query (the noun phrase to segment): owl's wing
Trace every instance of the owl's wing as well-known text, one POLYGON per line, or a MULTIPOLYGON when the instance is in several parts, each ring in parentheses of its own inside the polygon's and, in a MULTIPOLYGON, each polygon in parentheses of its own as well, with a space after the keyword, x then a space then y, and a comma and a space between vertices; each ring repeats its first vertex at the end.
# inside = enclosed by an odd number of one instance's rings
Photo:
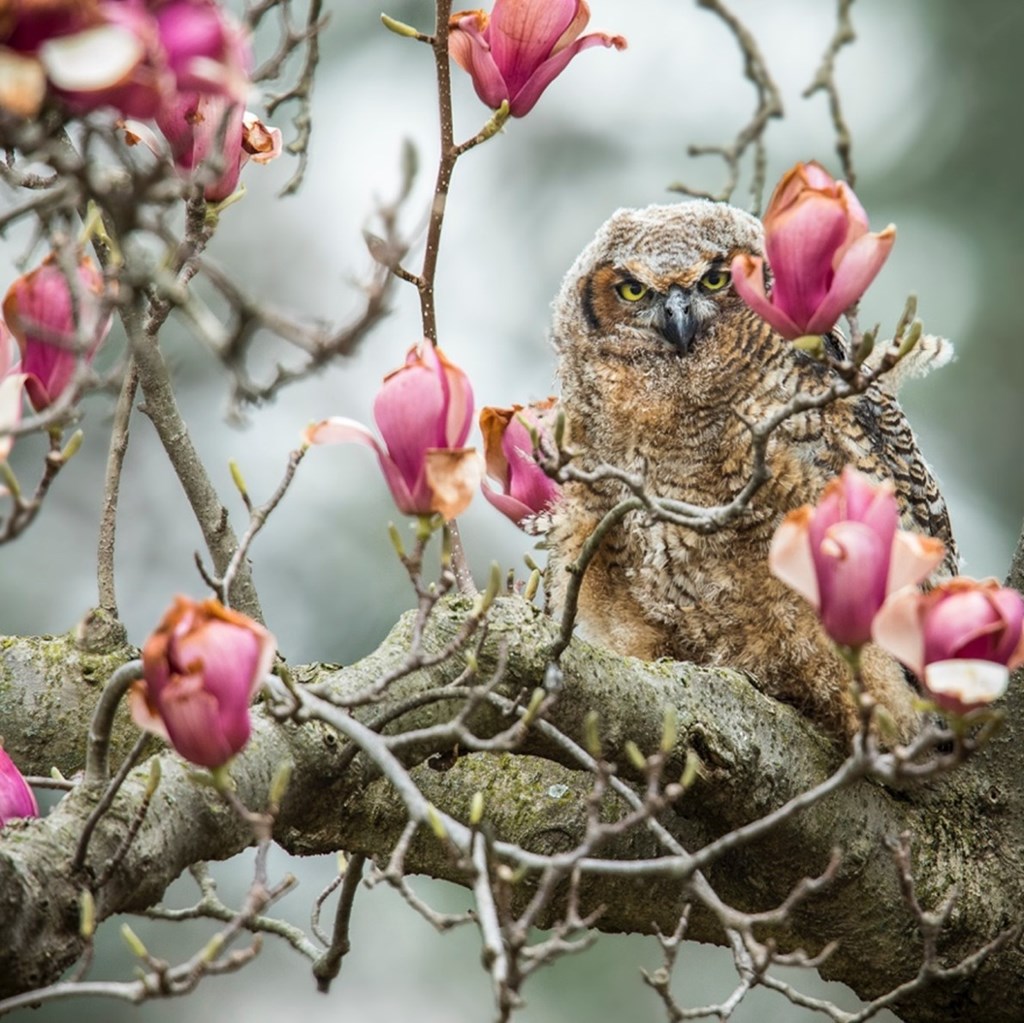
POLYGON ((959 559, 946 504, 937 481, 919 449, 911 427, 896 399, 888 390, 877 385, 870 388, 854 402, 853 413, 855 421, 864 432, 868 447, 860 468, 876 477, 893 479, 905 526, 940 539, 948 548, 943 570, 956 575, 959 559))

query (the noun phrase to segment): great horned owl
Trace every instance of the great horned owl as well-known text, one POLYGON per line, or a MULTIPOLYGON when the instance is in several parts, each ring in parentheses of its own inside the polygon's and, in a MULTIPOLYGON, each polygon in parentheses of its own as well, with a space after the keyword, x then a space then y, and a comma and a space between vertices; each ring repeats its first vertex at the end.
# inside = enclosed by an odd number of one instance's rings
MULTIPOLYGON (((762 254, 762 226, 756 218, 731 206, 703 200, 615 212, 570 268, 554 306, 553 339, 557 349, 569 445, 586 471, 604 463, 643 477, 649 494, 706 507, 731 500, 747 479, 753 458, 746 422, 758 422, 799 390, 819 393, 832 381, 821 364, 792 346, 747 307, 730 286, 730 264, 738 253, 762 254)), ((847 671, 808 605, 768 572, 768 547, 783 513, 817 498, 824 485, 850 463, 874 479, 894 479, 905 526, 938 537, 948 545, 947 571, 957 560, 945 505, 892 391, 881 381, 863 394, 790 419, 771 436, 767 455, 771 475, 744 515, 719 532, 704 535, 633 511, 608 535, 583 579, 578 618, 581 635, 623 654, 652 659, 662 656, 747 670, 764 691, 795 706, 837 736, 856 727, 847 671)), ((555 612, 564 602, 569 567, 604 514, 626 494, 621 484, 605 481, 597 485, 567 483, 549 534, 549 596, 555 612)), ((866 688, 888 711, 904 739, 917 729, 912 690, 896 662, 871 645, 864 657, 866 688)), ((840 339, 825 339, 839 354, 840 339)))

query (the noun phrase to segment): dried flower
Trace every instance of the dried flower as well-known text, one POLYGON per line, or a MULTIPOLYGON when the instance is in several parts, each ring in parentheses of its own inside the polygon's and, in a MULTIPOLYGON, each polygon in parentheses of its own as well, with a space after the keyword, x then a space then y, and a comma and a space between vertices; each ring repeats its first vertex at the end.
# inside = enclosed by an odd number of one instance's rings
POLYGON ((482 471, 476 450, 463 447, 471 426, 473 406, 472 390, 467 376, 427 340, 409 350, 404 366, 386 376, 374 404, 374 417, 383 439, 383 445, 366 426, 348 418, 333 417, 310 426, 304 434, 307 444, 361 443, 374 449, 396 504, 403 513, 424 516, 440 513, 446 520, 456 517, 467 507, 480 482, 482 471))
POLYGON ((941 583, 925 594, 909 587, 890 597, 874 620, 873 640, 914 671, 933 700, 947 711, 963 713, 991 702, 1006 690, 1010 671, 1024 663, 1024 602, 1016 591, 1001 586, 993 579, 978 581, 963 576, 941 583))
POLYGON ((511 116, 522 117, 531 110, 543 92, 579 52, 596 45, 624 49, 627 44, 623 37, 597 33, 579 37, 590 18, 589 6, 582 0, 497 0, 490 15, 481 10, 463 11, 453 14, 450 21, 449 50, 451 56, 471 77, 478 96, 489 108, 496 109, 507 99, 511 116))
POLYGON ((745 303, 788 339, 831 331, 841 314, 859 300, 886 260, 896 237, 893 224, 876 233, 869 232, 868 216, 847 183, 834 181, 818 163, 798 164, 781 179, 772 196, 764 216, 765 248, 773 279, 770 297, 766 292, 763 257, 739 255, 732 262, 733 283, 745 303))
POLYGON ((499 490, 483 485, 485 499, 519 526, 525 526, 550 507, 560 495, 560 486, 547 475, 534 458, 534 447, 531 430, 541 433, 550 428, 552 417, 556 412, 556 398, 550 398, 527 406, 514 405, 510 408, 485 407, 480 413, 480 426, 484 439, 485 460, 489 477, 498 483, 499 490))
POLYGON ((180 595, 142 648, 144 678, 133 685, 130 698, 132 716, 138 726, 164 738, 184 759, 212 769, 223 765, 246 745, 251 729, 249 709, 253 698, 273 662, 276 647, 274 637, 264 628, 241 613, 226 608, 214 599, 197 602, 180 595))
POLYGON ((898 530, 899 513, 892 483, 877 484, 848 466, 839 478, 828 483, 816 507, 807 504, 789 513, 775 532, 768 559, 772 573, 815 606, 827 633, 839 644, 856 648, 870 640, 872 621, 888 594, 924 579, 944 558, 944 545, 936 539, 898 530))

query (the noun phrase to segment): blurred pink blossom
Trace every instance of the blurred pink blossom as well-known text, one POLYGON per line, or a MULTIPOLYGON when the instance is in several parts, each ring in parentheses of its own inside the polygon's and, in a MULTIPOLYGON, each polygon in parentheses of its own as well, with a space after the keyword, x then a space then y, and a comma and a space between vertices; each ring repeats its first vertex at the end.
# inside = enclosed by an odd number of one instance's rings
POLYGON ((247 95, 252 58, 246 34, 240 23, 215 0, 44 0, 13 0, 0 10, 0 106, 22 117, 35 116, 41 108, 48 86, 74 114, 83 114, 104 106, 114 107, 127 117, 150 118, 176 101, 180 91, 224 96, 243 106, 247 95))
POLYGON ((111 312, 103 309, 104 279, 89 257, 79 257, 75 295, 63 270, 52 253, 34 270, 17 279, 9 288, 3 302, 3 316, 21 351, 20 372, 26 375, 25 386, 30 401, 37 412, 56 402, 71 382, 80 359, 90 363, 109 332, 111 312))
MULTIPOLYGON (((204 182, 204 197, 211 202, 222 202, 236 190, 243 166, 250 160, 264 165, 279 156, 282 150, 282 139, 280 130, 265 125, 252 113, 221 95, 181 94, 174 105, 163 110, 157 117, 157 124, 167 140, 175 163, 182 171, 198 173, 204 182)), ((125 126, 130 134, 159 153, 159 144, 149 130, 130 122, 125 126)))
POLYGON ((0 745, 0 828, 11 819, 39 816, 38 806, 34 794, 21 773, 0 745))

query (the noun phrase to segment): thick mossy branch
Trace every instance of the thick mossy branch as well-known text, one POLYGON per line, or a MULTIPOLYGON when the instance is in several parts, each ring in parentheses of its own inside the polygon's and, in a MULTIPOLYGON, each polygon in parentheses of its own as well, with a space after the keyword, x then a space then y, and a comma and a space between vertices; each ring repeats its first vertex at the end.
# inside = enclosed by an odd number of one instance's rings
MULTIPOLYGON (((955 883, 961 893, 940 950, 950 964, 978 948, 1022 915, 1024 821, 1019 790, 1019 731, 1009 725, 988 750, 954 773, 902 793, 862 780, 783 822, 766 837, 726 855, 707 872, 720 894, 744 910, 768 909, 782 901, 801 877, 821 875, 836 847, 843 857, 835 883, 796 912, 778 942, 815 952, 836 938, 841 945, 823 970, 869 998, 914 975, 921 950, 885 840, 910 831, 919 896, 925 908, 936 907, 955 883)), ((824 780, 841 762, 842 754, 795 711, 770 700, 737 672, 623 659, 574 641, 561 659, 564 681, 548 721, 581 744, 588 712, 597 712, 604 753, 628 779, 627 740, 650 753, 660 745, 667 703, 675 706, 679 736, 665 779, 677 778, 691 750, 702 765, 696 783, 660 820, 691 852, 730 829, 756 819, 824 780)), ((75 924, 79 894, 103 870, 142 798, 148 767, 137 768, 91 839, 87 869, 75 878, 68 871, 90 802, 75 792, 44 820, 11 825, 0 845, 0 934, 0 996, 54 980, 81 950, 75 924)), ((338 735, 321 723, 278 723, 258 707, 253 740, 231 768, 244 804, 263 810, 274 773, 283 760, 295 767, 274 834, 285 849, 305 854, 345 849, 386 857, 407 822, 404 806, 363 754, 353 758, 338 735)), ((425 797, 464 821, 474 793, 483 792, 494 836, 536 852, 565 852, 581 842, 591 778, 534 728, 517 754, 478 753, 423 765, 442 744, 425 742, 401 751, 425 797)), ((196 860, 225 858, 245 848, 252 837, 210 789, 196 784, 177 757, 163 753, 162 781, 134 845, 96 899, 100 917, 153 903, 181 871, 196 860)), ((85 728, 98 686, 83 684, 82 659, 69 641, 20 639, 0 645, 0 728, 26 773, 46 774, 54 761, 67 773, 81 767, 85 728), (59 706, 62 725, 36 721, 35 711, 59 706), (31 695, 11 699, 19 684, 31 695)), ((556 625, 516 597, 497 601, 479 657, 480 678, 487 678, 504 655, 508 663, 495 691, 512 700, 542 685, 556 625)), ((908 1022, 983 1017, 1008 1023, 1024 1014, 1019 984, 1024 958, 1014 947, 990 958, 978 976, 955 991, 938 985, 899 1010, 908 1022)), ((665 876, 591 877, 583 885, 584 909, 606 907, 598 926, 613 931, 671 930, 687 895, 685 883, 665 876)), ((337 696, 352 696, 401 663, 409 647, 412 615, 404 617, 377 651, 349 669, 329 671, 315 665, 293 670, 302 684, 322 684, 337 696)), ((421 693, 454 682, 466 665, 456 657, 393 683, 384 700, 356 713, 366 722, 421 693)), ((444 848, 423 828, 406 857, 406 868, 466 883, 444 848)), ((459 598, 439 605, 424 638, 426 651, 441 650, 457 633, 471 605, 459 598)), ((642 826, 614 838, 600 854, 620 861, 665 855, 642 826)), ((457 708, 445 700, 419 707, 387 723, 388 734, 442 724, 457 708)), ((478 735, 493 735, 513 722, 485 705, 469 721, 478 735)), ((690 933, 703 940, 722 941, 716 921, 694 914, 690 933)), ((617 797, 605 796, 604 813, 621 814, 617 797)))

